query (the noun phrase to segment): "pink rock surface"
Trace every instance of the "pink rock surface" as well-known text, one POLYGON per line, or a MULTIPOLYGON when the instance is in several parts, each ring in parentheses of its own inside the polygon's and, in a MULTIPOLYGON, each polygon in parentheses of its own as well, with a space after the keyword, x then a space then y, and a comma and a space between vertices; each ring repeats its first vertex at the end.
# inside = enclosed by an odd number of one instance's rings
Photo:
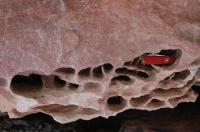
POLYGON ((127 109, 132 109, 153 110, 166 107, 172 108, 182 102, 189 102, 195 101, 197 95, 192 91, 191 86, 200 80, 200 0, 147 0, 149 1, 139 0, 63 0, 0 0, 0 80, 0 111, 7 112, 11 118, 18 118, 33 113, 41 112, 49 114, 58 122, 64 123, 80 119, 89 119, 100 116, 105 117, 112 116, 127 109), (176 57, 176 62, 171 65, 145 65, 138 59, 147 54, 154 54, 156 53, 163 55, 171 55, 176 57))

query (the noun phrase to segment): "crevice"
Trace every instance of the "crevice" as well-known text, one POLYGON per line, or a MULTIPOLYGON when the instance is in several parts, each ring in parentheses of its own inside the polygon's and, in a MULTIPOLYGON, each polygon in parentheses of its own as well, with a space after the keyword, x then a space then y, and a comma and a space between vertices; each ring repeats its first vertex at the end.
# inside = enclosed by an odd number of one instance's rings
POLYGON ((41 75, 36 74, 32 74, 28 76, 18 75, 14 76, 11 81, 11 88, 13 91, 14 92, 27 92, 36 91, 40 90, 43 86, 43 81, 42 83, 41 75))
POLYGON ((129 85, 133 83, 134 81, 129 77, 124 75, 121 75, 117 76, 111 79, 111 85, 114 85, 118 83, 118 82, 124 84, 125 85, 129 85))
POLYGON ((131 98, 130 100, 130 104, 134 107, 138 107, 143 105, 147 103, 151 98, 151 96, 149 95, 143 95, 143 96, 135 98, 131 98))
POLYGON ((109 97, 107 100, 107 105, 110 110, 115 111, 120 111, 121 110, 126 106, 127 102, 123 97, 119 96, 111 96, 113 97, 109 97))
POLYGON ((55 76, 54 79, 54 84, 55 88, 62 88, 66 85, 66 81, 65 81, 61 79, 57 76, 55 76))

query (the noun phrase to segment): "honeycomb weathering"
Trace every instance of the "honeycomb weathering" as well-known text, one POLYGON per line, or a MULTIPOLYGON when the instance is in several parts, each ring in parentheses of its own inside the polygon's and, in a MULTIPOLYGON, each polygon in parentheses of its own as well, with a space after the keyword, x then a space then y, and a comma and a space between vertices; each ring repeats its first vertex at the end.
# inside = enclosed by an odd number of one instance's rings
POLYGON ((63 123, 74 121, 78 119, 91 119, 99 116, 106 117, 112 116, 127 109, 155 110, 168 107, 173 108, 181 102, 193 102, 196 100, 200 79, 200 39, 200 2, 196 0, 171 1, 167 0, 150 0, 146 1, 140 0, 101 0, 97 1, 89 0, 57 0, 53 1, 47 0, 20 0, 22 1, 14 0, 10 1, 6 0, 0 0, 0 70, 0 112, 7 112, 11 118, 18 118, 33 113, 42 112, 51 115, 57 121, 63 123), (172 56, 177 60, 172 65, 144 65, 142 58, 147 55, 156 55, 154 54, 172 56))

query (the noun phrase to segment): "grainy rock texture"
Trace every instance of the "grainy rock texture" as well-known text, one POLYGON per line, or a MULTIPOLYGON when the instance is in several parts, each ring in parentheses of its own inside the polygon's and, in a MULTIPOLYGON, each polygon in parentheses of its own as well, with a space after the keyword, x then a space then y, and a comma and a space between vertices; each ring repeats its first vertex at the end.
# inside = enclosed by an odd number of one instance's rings
POLYGON ((109 117, 127 109, 132 109, 153 110, 166 107, 172 108, 182 102, 190 102, 195 101, 197 95, 192 91, 191 86, 200 80, 200 1, 198 0, 132 0, 21 0, 0 0, 0 95, 0 111, 7 112, 11 118, 18 118, 33 113, 41 112, 49 114, 57 121, 61 123, 65 123, 79 119, 91 119, 98 116, 109 117), (171 65, 144 65, 140 59, 145 55, 155 54, 175 56, 177 61, 171 65))

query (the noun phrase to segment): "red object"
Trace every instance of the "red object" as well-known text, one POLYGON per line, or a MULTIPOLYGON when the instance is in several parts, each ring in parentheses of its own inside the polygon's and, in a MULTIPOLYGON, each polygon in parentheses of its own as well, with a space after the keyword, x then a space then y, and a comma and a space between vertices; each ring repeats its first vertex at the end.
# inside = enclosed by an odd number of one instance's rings
POLYGON ((160 65, 165 64, 173 64, 175 62, 176 58, 172 56, 144 56, 143 60, 144 64, 162 64, 160 65))

